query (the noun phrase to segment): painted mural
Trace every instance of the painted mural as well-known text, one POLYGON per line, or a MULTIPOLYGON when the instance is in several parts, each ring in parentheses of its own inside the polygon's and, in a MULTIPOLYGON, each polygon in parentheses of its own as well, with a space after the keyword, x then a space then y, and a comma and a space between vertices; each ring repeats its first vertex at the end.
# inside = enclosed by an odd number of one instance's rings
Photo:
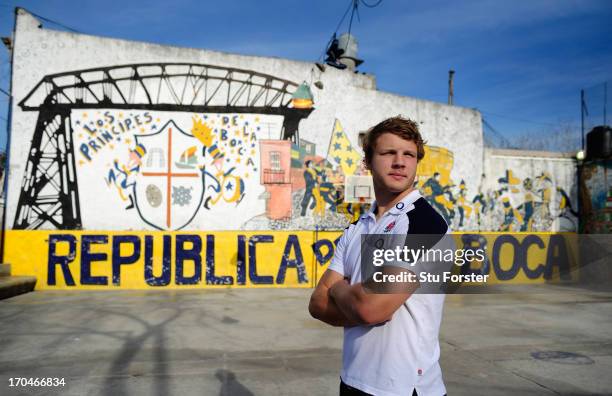
MULTIPOLYGON (((322 150, 303 138, 297 143, 287 140, 261 138, 280 134, 283 117, 263 114, 227 114, 100 109, 73 111, 71 118, 78 180, 96 181, 78 192, 83 202, 96 202, 96 210, 82 210, 84 222, 104 223, 98 213, 121 212, 126 224, 107 224, 106 229, 120 229, 127 224, 138 224, 142 227, 163 230, 200 229, 291 230, 327 230, 342 229, 369 209, 369 200, 346 200, 347 177, 369 175, 363 166, 361 149, 352 143, 340 120, 336 119, 330 127, 328 148, 322 150), (230 215, 242 209, 240 216, 230 215)), ((577 213, 568 193, 554 182, 551 174, 545 172, 520 178, 511 170, 497 176, 497 186, 480 192, 469 191, 463 179, 453 180, 454 154, 443 147, 427 146, 425 158, 419 163, 416 185, 432 206, 438 210, 454 230, 466 230, 524 232, 557 230, 576 231, 577 213)))
MULTIPOLYGON (((340 230, 367 211, 374 196, 371 181, 363 165, 361 149, 353 139, 357 131, 346 131, 340 118, 332 119, 326 132, 301 127, 300 122, 316 110, 309 85, 305 82, 300 85, 253 71, 194 64, 143 64, 92 69, 95 76, 86 86, 98 104, 81 108, 85 93, 78 97, 73 88, 82 85, 79 81, 46 92, 42 86, 55 78, 82 76, 80 70, 46 77, 20 103, 22 109, 39 113, 14 220, 14 229, 71 229, 243 230, 340 230), (116 90, 122 100, 105 107, 112 101, 107 80, 109 73, 116 74, 116 90), (320 148, 307 138, 317 136, 329 142, 320 148), (190 110, 195 100, 204 100, 201 112, 190 110), (53 100, 73 101, 63 107, 47 105, 53 100), (42 102, 33 99, 37 94, 47 95, 42 102), (209 86, 208 78, 219 80, 218 85, 209 86), (183 91, 179 98, 177 88, 182 80, 183 91), (95 89, 102 89, 102 97, 96 96, 95 89), (240 81, 239 73, 249 76, 240 81), (149 104, 137 104, 145 98, 149 104), (256 78, 266 79, 258 85, 256 78), (167 74, 152 73, 158 69, 167 74), (283 84, 275 89, 273 82, 283 84), (172 68, 176 76, 167 73, 172 68), (214 108, 221 112, 205 111, 214 108)), ((428 145, 418 168, 416 186, 455 230, 524 232, 558 230, 576 231, 576 210, 567 191, 548 173, 518 175, 510 168, 502 175, 483 175, 480 182, 490 188, 474 191, 474 175, 460 175, 454 153, 447 147, 428 145)))
MULTIPOLYGON (((335 119, 325 157, 317 155, 315 145, 302 139, 299 146, 292 144, 279 145, 277 141, 262 141, 262 170, 267 173, 261 180, 266 189, 267 212, 251 219, 244 225, 245 229, 341 229, 369 209, 369 203, 354 203, 345 201, 346 177, 358 175, 369 175, 362 165, 362 152, 351 143, 339 120, 335 119), (277 178, 270 177, 274 172, 278 174, 277 178)), ((551 174, 546 172, 521 178, 517 177, 511 169, 504 174, 495 176, 498 185, 483 192, 469 192, 462 178, 458 183, 452 179, 454 160, 453 152, 445 148, 433 146, 425 146, 425 158, 418 165, 416 185, 424 196, 455 230, 503 231, 507 232, 560 231, 575 231, 577 227, 577 210, 564 188, 556 184, 551 174)))
POLYGON ((612 161, 608 160, 600 160, 584 163, 580 171, 580 190, 582 206, 581 210, 585 214, 581 226, 581 231, 587 233, 612 233, 612 161))
POLYGON ((265 188, 266 212, 249 219, 244 225, 244 229, 341 229, 369 209, 369 204, 346 202, 344 193, 346 176, 365 175, 367 171, 363 168, 361 151, 351 143, 339 120, 335 120, 331 129, 330 142, 325 156, 317 155, 316 145, 303 139, 297 144, 289 142, 283 144, 273 140, 261 140, 262 184, 265 188))
MULTIPOLYGON (((98 180, 98 188, 81 191, 82 197, 107 196, 115 211, 124 211, 127 218, 138 218, 144 225, 161 230, 180 230, 193 223, 206 227, 206 217, 237 208, 247 196, 257 196, 261 189, 257 182, 259 171, 259 136, 262 121, 272 125, 274 120, 267 120, 265 115, 239 114, 206 114, 134 111, 93 110, 73 114, 78 176, 86 180, 98 180)), ((232 224, 232 219, 227 218, 227 224, 232 224)), ((235 227, 239 228, 239 222, 234 221, 235 227)))
POLYGON ((259 139, 263 136, 293 140, 300 122, 314 110, 309 88, 271 75, 250 70, 194 63, 141 63, 70 71, 44 76, 19 103, 21 111, 36 111, 38 115, 25 164, 18 164, 24 171, 13 220, 14 229, 129 229, 151 228, 161 230, 200 229, 240 229, 245 217, 260 212, 261 204, 257 197, 266 190, 257 181, 259 161, 259 139), (242 208, 242 216, 233 215, 242 208))
POLYGON ((435 172, 433 176, 425 180, 419 187, 432 206, 437 209, 455 230, 470 230, 510 232, 559 231, 576 231, 578 215, 577 208, 564 188, 556 184, 550 173, 546 172, 521 178, 517 177, 512 170, 506 170, 505 174, 497 178, 496 186, 474 194, 469 194, 466 188, 465 181, 461 180, 458 185, 443 177, 440 172, 435 172))

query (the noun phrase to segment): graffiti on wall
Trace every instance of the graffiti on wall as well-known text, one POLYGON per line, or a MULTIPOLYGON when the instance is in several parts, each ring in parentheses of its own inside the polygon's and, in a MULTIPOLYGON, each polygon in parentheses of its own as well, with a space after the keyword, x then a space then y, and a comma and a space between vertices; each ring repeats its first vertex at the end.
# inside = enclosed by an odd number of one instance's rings
POLYGON ((325 157, 318 155, 315 144, 303 139, 298 144, 271 140, 260 141, 261 150, 261 184, 267 190, 262 196, 266 201, 266 211, 250 219, 243 225, 243 229, 335 229, 344 228, 348 222, 353 221, 369 209, 369 204, 345 202, 345 181, 347 176, 368 174, 363 166, 360 149, 352 144, 339 120, 335 120, 329 138, 329 143, 325 157))
MULTIPOLYGON (((124 210, 138 217, 141 223, 160 230, 179 230, 196 220, 200 227, 206 227, 206 216, 215 216, 237 207, 244 201, 264 202, 265 211, 235 225, 235 229, 340 229, 369 210, 369 203, 345 202, 346 176, 367 175, 361 160, 361 151, 349 139, 339 119, 333 123, 325 156, 318 155, 316 145, 303 139, 297 144, 289 140, 262 139, 265 130, 280 123, 274 116, 249 114, 218 114, 105 110, 74 111, 71 118, 79 180, 94 181, 105 189, 80 192, 83 197, 106 195, 118 211, 124 210)), ((455 230, 510 231, 548 231, 554 229, 569 231, 576 230, 576 210, 567 192, 555 183, 551 175, 545 172, 521 179, 511 170, 497 178, 497 187, 483 192, 470 192, 462 178, 457 184, 452 178, 455 155, 445 147, 425 146, 426 156, 419 164, 416 186, 455 230)))
MULTIPOLYGON (((334 120, 325 158, 317 155, 315 145, 303 139, 299 145, 268 140, 260 142, 261 150, 262 172, 261 183, 266 189, 263 198, 267 201, 265 213, 254 217, 243 225, 247 229, 336 229, 345 227, 348 222, 353 221, 370 208, 368 203, 352 203, 344 201, 347 176, 369 174, 362 165, 362 152, 351 143, 339 120, 334 120)), ((443 147, 425 146, 425 158, 418 164, 416 186, 430 203, 455 230, 465 230, 525 232, 558 230, 563 231, 574 231, 577 227, 577 210, 565 189, 555 183, 551 174, 547 172, 527 176, 522 179, 516 176, 512 169, 496 177, 496 187, 480 192, 470 192, 464 179, 456 183, 452 177, 454 158, 453 152, 443 147)))
POLYGON ((580 188, 582 211, 584 214, 583 224, 581 226, 581 230, 586 233, 612 233, 612 161, 608 160, 601 160, 584 163, 580 170, 580 188))
MULTIPOLYGON (((38 229, 43 228, 74 229, 99 226, 99 211, 113 211, 110 205, 91 203, 107 195, 95 186, 102 172, 107 187, 115 191, 127 210, 135 209, 141 220, 141 224, 129 223, 128 227, 137 227, 144 223, 158 229, 179 229, 190 224, 202 207, 207 210, 241 203, 248 194, 249 184, 258 189, 257 183, 249 183, 257 173, 258 156, 257 133, 262 126, 288 141, 295 138, 300 121, 313 111, 312 101, 302 98, 309 90, 288 80, 255 71, 202 64, 178 63, 144 63, 103 67, 65 72, 45 76, 19 103, 22 111, 38 111, 38 120, 35 126, 13 224, 14 229, 38 229), (82 197, 88 203, 81 207, 82 197)), ((238 228, 239 222, 223 222, 224 227, 238 228)))
MULTIPOLYGON (((354 191, 347 191, 348 180, 367 175, 361 160, 361 149, 349 138, 355 131, 346 131, 338 118, 330 124, 327 147, 317 147, 308 136, 320 136, 324 131, 300 130, 299 123, 314 110, 312 96, 306 83, 300 85, 253 71, 195 64, 143 64, 100 68, 47 76, 19 103, 24 111, 38 111, 39 115, 26 165, 13 228, 18 229, 55 228, 59 229, 98 228, 152 228, 162 230, 197 229, 339 229, 369 210, 367 200, 352 199, 354 191), (112 222, 110 213, 126 224, 112 222), (233 216, 237 208, 242 210, 241 216, 233 216)), ((497 187, 481 191, 469 190, 475 180, 456 177, 455 162, 454 153, 445 147, 425 146, 426 155, 419 165, 417 187, 455 230, 523 231, 576 230, 576 212, 568 193, 547 173, 517 176, 511 168, 503 175, 486 175, 486 179, 497 178, 497 187)))
POLYGON ((179 115, 171 113, 133 112, 127 113, 108 111, 83 111, 74 123, 75 139, 79 159, 76 171, 87 180, 96 176, 101 168, 104 183, 117 206, 136 213, 143 222, 156 229, 164 230, 181 229, 190 224, 200 211, 215 213, 215 207, 237 207, 249 192, 247 188, 258 173, 258 133, 260 129, 261 116, 244 114, 239 115, 215 114, 187 114, 179 115))
POLYGON ((449 180, 444 182, 440 173, 436 172, 419 186, 425 197, 443 216, 454 230, 469 230, 515 232, 552 231, 576 231, 578 215, 577 210, 565 189, 554 182, 550 173, 546 172, 520 179, 509 169, 505 174, 497 178, 497 186, 469 196, 464 179, 457 186, 449 180))
MULTIPOLYGON (((315 232, 311 231, 193 232, 143 231, 92 232, 84 231, 33 231, 9 230, 6 257, 12 262, 24 262, 15 269, 16 275, 26 274, 38 277, 36 289, 119 289, 242 287, 313 287, 329 265, 341 233, 337 231, 315 232)), ((575 240, 570 234, 483 234, 457 233, 453 235, 457 246, 463 249, 482 249, 486 256, 484 260, 465 263, 453 270, 466 274, 489 275, 487 283, 539 283, 553 281, 569 281, 578 279, 575 240)))

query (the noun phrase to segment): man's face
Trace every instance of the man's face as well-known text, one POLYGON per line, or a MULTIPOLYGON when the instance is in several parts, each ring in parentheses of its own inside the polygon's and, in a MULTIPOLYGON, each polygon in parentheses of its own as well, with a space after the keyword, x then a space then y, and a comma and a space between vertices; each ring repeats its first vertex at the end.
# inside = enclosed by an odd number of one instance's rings
POLYGON ((400 193, 412 188, 415 180, 417 164, 417 145, 412 141, 406 140, 392 133, 384 133, 377 138, 371 161, 368 167, 371 171, 375 188, 395 193, 400 193))

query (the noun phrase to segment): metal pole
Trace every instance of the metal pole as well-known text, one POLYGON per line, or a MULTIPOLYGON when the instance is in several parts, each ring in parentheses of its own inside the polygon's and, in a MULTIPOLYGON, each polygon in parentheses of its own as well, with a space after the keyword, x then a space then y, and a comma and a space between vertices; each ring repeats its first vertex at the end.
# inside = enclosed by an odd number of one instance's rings
POLYGON ((449 69, 449 80, 448 85, 449 83, 448 92, 448 103, 449 105, 453 105, 454 96, 453 83, 453 79, 455 71, 451 69, 450 71, 449 69))
POLYGON ((581 148, 584 153, 585 147, 585 139, 584 120, 584 107, 585 109, 584 102, 584 89, 582 89, 581 92, 581 148))
MULTIPOLYGON (((10 162, 11 137, 12 133, 12 112, 13 98, 12 94, 13 90, 14 57, 15 49, 16 32, 17 20, 20 7, 16 7, 14 11, 14 21, 12 34, 13 46, 10 53, 10 66, 9 95, 7 121, 7 144, 5 152, 4 181, 2 195, 4 202, 2 209, 2 216, 0 242, 0 263, 4 263, 5 251, 5 245, 7 222, 7 216, 8 194, 10 162)), ((14 215, 17 216, 18 212, 14 215)))
POLYGON ((607 126, 607 84, 607 80, 604 84, 604 99, 603 118, 603 125, 606 126, 607 126))

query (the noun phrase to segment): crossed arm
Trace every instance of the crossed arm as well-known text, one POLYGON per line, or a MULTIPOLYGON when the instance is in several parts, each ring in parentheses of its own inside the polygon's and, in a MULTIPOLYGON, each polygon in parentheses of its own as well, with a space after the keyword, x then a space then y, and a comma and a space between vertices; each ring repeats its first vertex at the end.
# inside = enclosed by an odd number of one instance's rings
POLYGON ((310 299, 309 312, 315 318, 333 326, 373 325, 390 320, 394 313, 410 296, 416 287, 387 294, 379 294, 366 291, 361 283, 351 284, 339 273, 328 269, 321 278, 310 299))

